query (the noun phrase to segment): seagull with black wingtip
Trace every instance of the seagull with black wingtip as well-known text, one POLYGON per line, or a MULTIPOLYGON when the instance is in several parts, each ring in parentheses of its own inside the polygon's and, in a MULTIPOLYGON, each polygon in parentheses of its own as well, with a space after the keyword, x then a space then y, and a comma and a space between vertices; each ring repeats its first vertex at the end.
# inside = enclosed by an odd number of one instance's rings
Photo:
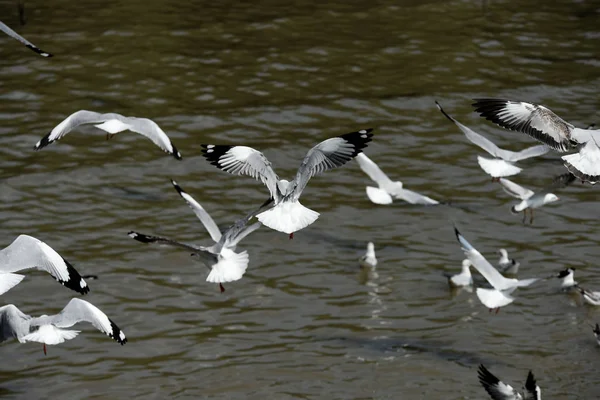
POLYGON ((478 370, 478 377, 481 384, 493 400, 541 400, 541 389, 537 384, 534 376, 531 370, 529 371, 525 385, 525 392, 520 393, 511 386, 501 381, 481 364, 478 370))
POLYGON ((28 48, 43 57, 52 57, 53 55, 49 53, 44 51, 36 46, 20 35, 18 34, 4 23, 0 21, 0 31, 2 31, 13 38, 17 40, 23 44, 28 48))

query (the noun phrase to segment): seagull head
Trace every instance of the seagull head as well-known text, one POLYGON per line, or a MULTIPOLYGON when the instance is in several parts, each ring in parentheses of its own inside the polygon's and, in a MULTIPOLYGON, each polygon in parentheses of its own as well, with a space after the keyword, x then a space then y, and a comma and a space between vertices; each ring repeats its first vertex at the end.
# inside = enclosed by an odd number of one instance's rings
POLYGON ((290 182, 286 180, 282 179, 277 182, 277 186, 280 193, 284 195, 288 193, 287 192, 290 182))
POLYGON ((559 200, 559 197, 552 193, 548 193, 544 196, 543 203, 545 204, 552 203, 550 202, 555 202, 559 200))
POLYGON ((470 260, 468 259, 464 259, 462 262, 462 274, 465 274, 470 275, 470 269, 469 269, 472 264, 470 260))

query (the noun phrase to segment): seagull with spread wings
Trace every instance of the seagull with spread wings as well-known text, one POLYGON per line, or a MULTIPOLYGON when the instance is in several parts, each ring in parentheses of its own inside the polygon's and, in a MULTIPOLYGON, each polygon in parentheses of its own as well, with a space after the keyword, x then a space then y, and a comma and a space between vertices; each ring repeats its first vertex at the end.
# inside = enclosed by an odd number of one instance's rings
POLYGON ((472 143, 478 146, 495 158, 491 159, 478 156, 477 158, 480 166, 485 172, 491 176, 493 181, 497 180, 502 177, 511 176, 519 173, 523 170, 513 163, 526 159, 543 155, 547 153, 550 149, 547 145, 539 145, 527 148, 518 152, 515 152, 499 148, 496 144, 480 134, 475 132, 466 126, 456 120, 444 111, 440 104, 436 101, 436 105, 443 115, 456 125, 472 143))
POLYGON ((289 234, 293 239, 293 233, 306 227, 316 221, 320 214, 302 205, 298 200, 311 177, 325 171, 339 167, 345 164, 361 152, 372 139, 372 129, 365 129, 331 138, 324 141, 315 146, 307 153, 298 170, 295 178, 291 181, 280 179, 272 168, 270 163, 262 153, 250 147, 207 144, 202 144, 203 156, 212 164, 223 171, 238 175, 247 175, 260 180, 266 185, 274 202, 274 207, 255 216, 266 226, 272 229, 289 234))
POLYGON ((0 21, 0 31, 2 31, 13 38, 17 40, 23 44, 28 48, 40 55, 44 57, 52 57, 53 55, 49 53, 44 51, 33 44, 18 34, 4 23, 0 21))
POLYGON ((524 102, 499 99, 484 98, 474 100, 475 111, 485 118, 504 128, 524 133, 545 144, 560 153, 575 152, 562 157, 565 167, 580 180, 594 184, 600 181, 600 129, 586 129, 578 128, 562 119, 549 109, 541 105, 524 102))
POLYGON ((115 113, 109 113, 103 114, 96 112, 84 110, 80 110, 70 115, 39 141, 34 145, 34 150, 39 150, 60 139, 76 128, 82 125, 91 124, 98 128, 107 132, 106 136, 107 140, 111 138, 118 133, 127 130, 137 133, 149 139, 156 145, 164 151, 181 161, 182 156, 165 132, 153 121, 146 118, 128 117, 115 113))
POLYGON ((127 342, 124 332, 98 308, 84 300, 73 298, 60 313, 51 316, 43 315, 39 317, 32 317, 22 312, 12 304, 0 307, 0 342, 13 338, 22 343, 29 342, 36 342, 43 343, 44 354, 46 354, 46 345, 56 345, 75 338, 81 331, 63 329, 72 326, 79 322, 88 322, 101 331, 122 345, 127 342))
POLYGON ((537 384, 532 371, 529 371, 525 385, 525 392, 521 394, 511 386, 501 381, 484 367, 486 366, 480 364, 478 372, 478 377, 481 384, 493 400, 541 400, 541 389, 537 384))
POLYGON ((530 223, 533 223, 533 211, 534 209, 559 200, 558 196, 551 192, 557 189, 564 188, 575 180, 575 176, 570 173, 566 173, 555 178, 551 185, 538 192, 534 192, 515 183, 506 178, 500 178, 500 183, 505 192, 514 197, 522 201, 511 208, 511 212, 516 213, 523 212, 523 224, 525 222, 528 209, 530 213, 530 223))

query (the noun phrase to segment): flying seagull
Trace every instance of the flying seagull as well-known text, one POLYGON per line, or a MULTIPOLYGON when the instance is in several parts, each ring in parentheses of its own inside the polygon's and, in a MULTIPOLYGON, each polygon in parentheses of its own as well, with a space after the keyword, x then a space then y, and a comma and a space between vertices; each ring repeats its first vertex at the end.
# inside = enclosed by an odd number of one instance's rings
POLYGON ((445 272, 444 276, 448 278, 448 282, 450 286, 459 287, 469 286, 473 285, 473 281, 472 276, 470 271, 470 267, 472 264, 469 259, 464 259, 462 262, 462 268, 461 273, 457 274, 452 274, 445 272))
POLYGON ((335 137, 325 140, 314 147, 307 153, 298 170, 296 176, 292 181, 280 180, 272 168, 270 163, 262 153, 250 147, 207 144, 202 144, 203 156, 212 164, 223 171, 239 175, 247 175, 260 180, 266 185, 274 202, 274 207, 257 215, 258 220, 272 229, 289 234, 293 239, 293 233, 306 227, 314 222, 320 214, 304 206, 299 202, 299 198, 311 177, 327 170, 342 166, 352 159, 364 149, 371 140, 372 135, 372 129, 365 129, 335 137))
POLYGON ((471 262, 474 268, 489 282, 493 289, 477 288, 476 293, 479 299, 490 311, 495 310, 498 312, 500 307, 506 306, 515 300, 511 295, 514 290, 519 287, 525 287, 530 285, 538 280, 538 278, 519 280, 511 278, 506 278, 499 273, 460 233, 455 227, 455 233, 458 240, 464 253, 471 262))
POLYGON ((481 116, 504 128, 524 133, 545 144, 560 153, 575 152, 562 157, 565 167, 580 180, 596 184, 600 179, 600 129, 584 129, 578 128, 560 118, 549 109, 541 105, 524 102, 499 99, 489 99, 475 99, 474 108, 481 116))
POLYGON ((92 124, 96 127, 107 132, 107 140, 120 132, 128 130, 142 135, 149 139, 164 151, 180 161, 182 157, 180 153, 163 130, 153 121, 146 118, 128 117, 115 113, 109 113, 103 114, 91 111, 81 110, 70 115, 39 141, 34 145, 34 150, 39 150, 60 139, 73 130, 81 125, 92 124))
POLYGON ((366 191, 367 195, 372 202, 376 204, 380 204, 384 205, 392 203, 394 198, 406 201, 411 204, 415 204, 430 205, 439 204, 439 202, 428 197, 410 190, 404 189, 402 182, 398 181, 392 182, 386 174, 370 159, 363 153, 359 153, 355 158, 361 168, 374 182, 378 184, 378 188, 367 186, 366 191))
POLYGON ((516 213, 523 212, 523 224, 525 222, 528 209, 530 213, 530 223, 533 223, 533 211, 534 209, 559 200, 558 196, 550 191, 566 187, 575 180, 575 176, 570 173, 566 173, 555 178, 551 185, 536 193, 517 184, 506 178, 500 178, 499 182, 502 186, 505 192, 514 197, 522 201, 511 208, 511 212, 516 213))
POLYGON ((0 30, 15 39, 19 41, 27 47, 38 54, 44 57, 52 57, 53 55, 49 53, 44 51, 33 44, 18 34, 4 23, 0 21, 0 30))
POLYGON ((367 251, 364 256, 360 257, 359 261, 362 268, 372 268, 376 267, 377 263, 377 259, 375 254, 374 245, 372 242, 369 242, 367 246, 367 251))
POLYGON ((127 342, 126 336, 115 323, 111 320, 99 309, 87 301, 73 298, 61 312, 55 315, 48 316, 32 317, 25 314, 12 304, 0 307, 0 343, 14 337, 21 343, 30 342, 36 342, 43 343, 44 354, 46 354, 46 345, 55 345, 74 338, 81 332, 79 331, 63 329, 72 326, 79 322, 88 322, 101 331, 122 345, 127 342))
POLYGON ((499 148, 498 146, 488 139, 460 123, 444 111, 440 104, 436 100, 436 105, 441 112, 445 116, 459 128, 471 142, 487 152, 495 158, 491 159, 478 156, 477 158, 480 166, 485 172, 491 176, 493 181, 499 178, 518 174, 523 170, 513 163, 526 159, 539 156, 547 153, 551 149, 545 145, 539 145, 527 148, 519 152, 515 152, 499 148))
POLYGON ((82 294, 88 293, 90 289, 85 281, 72 265, 58 254, 58 253, 45 243, 33 237, 26 235, 20 235, 7 247, 0 251, 0 295, 6 292, 20 282, 25 277, 22 275, 14 274, 14 272, 32 268, 47 272, 60 283, 70 289, 82 294))
POLYGON ((525 385, 525 392, 521 394, 509 385, 499 380, 499 379, 486 369, 484 365, 479 365, 478 377, 481 384, 493 400, 541 400, 541 389, 537 384, 532 371, 529 371, 525 385))
POLYGON ((509 259, 506 249, 499 249, 498 254, 499 252, 500 258, 498 264, 499 269, 501 273, 506 274, 516 275, 519 269, 520 263, 513 259, 509 259))
POLYGON ((219 283, 221 293, 225 290, 222 283, 235 281, 241 279, 247 268, 249 261, 248 252, 235 253, 236 245, 248 235, 258 229, 262 224, 258 222, 248 226, 249 220, 273 202, 270 198, 259 209, 253 211, 243 218, 239 219, 222 233, 214 221, 201 205, 191 196, 182 189, 176 182, 172 180, 173 186, 194 212, 206 228, 214 243, 212 246, 208 247, 187 245, 167 238, 142 234, 132 231, 127 234, 138 242, 169 245, 183 249, 190 252, 209 268, 210 272, 206 280, 210 282, 219 283))

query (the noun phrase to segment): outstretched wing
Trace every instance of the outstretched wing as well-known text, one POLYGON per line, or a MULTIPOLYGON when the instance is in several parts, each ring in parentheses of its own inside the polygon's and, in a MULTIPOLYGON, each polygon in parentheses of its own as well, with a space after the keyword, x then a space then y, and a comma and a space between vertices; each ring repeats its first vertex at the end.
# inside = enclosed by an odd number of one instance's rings
POLYGON ((371 133, 373 129, 365 129, 328 139, 320 143, 311 149, 304 158, 295 178, 294 198, 297 199, 306 186, 311 177, 325 171, 339 167, 345 164, 361 152, 371 140, 373 134, 371 133))
POLYGON ((534 192, 519 185, 505 178, 500 178, 499 181, 503 188, 505 192, 514 197, 523 200, 527 199, 534 195, 534 192))
POLYGON ((484 367, 483 365, 479 365, 478 377, 481 384, 493 400, 521 400, 522 396, 509 385, 501 381, 484 367))
POLYGON ((25 314, 19 310, 16 306, 10 304, 0 308, 0 342, 13 338, 21 338, 29 333, 29 320, 31 320, 30 316, 25 314))
POLYGON ((52 57, 53 55, 49 53, 44 51, 33 44, 18 34, 13 30, 9 27, 0 21, 0 30, 8 35, 24 44, 27 47, 38 54, 44 57, 52 57))
POLYGON ((530 369, 526 382, 525 387, 526 392, 525 395, 524 400, 541 400, 541 389, 537 386, 536 381, 533 374, 530 369))
POLYGON ((180 195, 187 203, 199 219, 206 229, 215 243, 221 239, 221 232, 216 224, 212 218, 204 208, 190 195, 186 192, 173 180, 171 180, 174 187, 180 195))
POLYGON ((355 158, 360 167, 362 171, 368 175, 370 179, 377 183, 380 187, 391 184, 392 182, 386 174, 380 169, 376 163, 375 163, 362 152, 357 154, 355 158))

